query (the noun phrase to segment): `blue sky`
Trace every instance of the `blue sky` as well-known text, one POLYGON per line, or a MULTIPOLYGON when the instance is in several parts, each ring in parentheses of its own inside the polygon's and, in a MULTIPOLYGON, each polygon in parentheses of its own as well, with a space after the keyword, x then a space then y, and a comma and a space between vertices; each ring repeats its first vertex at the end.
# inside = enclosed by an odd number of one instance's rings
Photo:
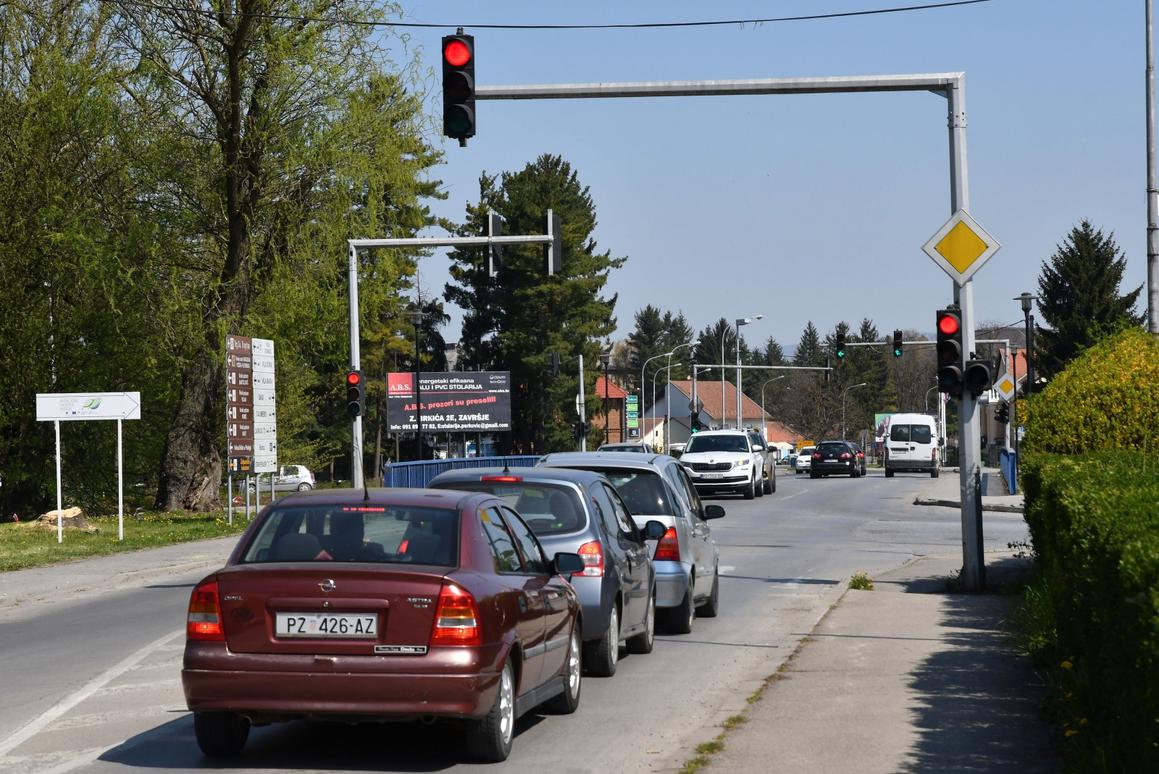
MULTIPOLYGON (((571 163, 597 203, 597 246, 629 261, 612 275, 607 291, 619 294, 617 339, 632 331, 634 313, 648 303, 685 314, 695 331, 718 319, 764 314, 764 319, 744 328, 745 340, 758 345, 771 335, 790 351, 811 319, 824 336, 841 319, 855 327, 867 316, 884 335, 896 328, 932 331, 935 309, 951 301, 953 282, 920 248, 950 215, 945 100, 929 93, 486 102, 477 103, 478 134, 465 149, 445 139, 446 163, 436 170, 450 196, 435 211, 461 221, 466 201, 475 201, 479 174, 518 170, 542 153, 558 154, 571 163)), ((1123 291, 1146 283, 1144 2, 1059 0, 996 0, 971 6, 854 18, 705 28, 577 31, 472 30, 470 23, 628 23, 752 18, 873 9, 912 4, 887 0, 792 0, 628 2, 404 2, 405 21, 463 24, 476 38, 476 75, 479 85, 965 72, 971 213, 1003 246, 975 276, 975 319, 980 323, 1021 321, 1018 293, 1036 290, 1041 267, 1071 228, 1084 218, 1115 237, 1128 259, 1123 291)), ((431 114, 438 116, 439 39, 449 28, 408 32, 431 76, 431 114)), ((448 278, 444 253, 420 261, 423 294, 440 294, 448 278)), ((460 314, 453 315, 446 339, 457 339, 460 314)))

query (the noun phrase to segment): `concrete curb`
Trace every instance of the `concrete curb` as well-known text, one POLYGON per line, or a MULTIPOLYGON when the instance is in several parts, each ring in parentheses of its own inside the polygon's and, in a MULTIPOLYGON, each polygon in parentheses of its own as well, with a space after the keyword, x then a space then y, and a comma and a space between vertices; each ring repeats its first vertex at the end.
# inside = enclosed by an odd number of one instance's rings
MULTIPOLYGON (((948 507, 957 508, 961 507, 960 501, 924 498, 915 498, 913 505, 948 507)), ((985 511, 1011 513, 1024 513, 1024 506, 996 504, 989 504, 983 503, 982 510, 985 511)))

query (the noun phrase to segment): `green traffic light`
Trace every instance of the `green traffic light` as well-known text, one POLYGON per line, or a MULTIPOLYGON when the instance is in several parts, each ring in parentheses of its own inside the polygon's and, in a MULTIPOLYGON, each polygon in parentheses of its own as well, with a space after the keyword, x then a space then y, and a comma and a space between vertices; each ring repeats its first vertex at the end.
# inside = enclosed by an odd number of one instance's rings
POLYGON ((899 348, 894 348, 893 352, 894 356, 895 357, 900 358, 902 355, 902 350, 899 348))

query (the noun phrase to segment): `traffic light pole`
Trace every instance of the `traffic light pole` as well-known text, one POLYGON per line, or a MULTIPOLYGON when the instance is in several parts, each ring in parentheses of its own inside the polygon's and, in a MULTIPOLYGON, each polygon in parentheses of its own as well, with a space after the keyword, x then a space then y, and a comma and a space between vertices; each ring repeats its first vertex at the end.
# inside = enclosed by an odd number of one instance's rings
MULTIPOLYGON (((504 235, 473 237, 422 237, 348 240, 348 282, 350 366, 352 370, 361 370, 359 336, 358 253, 359 249, 382 248, 417 248, 479 246, 489 246, 524 244, 547 244, 547 273, 552 275, 561 265, 561 243, 558 217, 553 217, 552 210, 547 210, 547 233, 543 235, 504 235)), ((364 487, 364 477, 362 453, 363 443, 363 429, 362 416, 352 418, 351 473, 351 486, 357 489, 364 487)), ((416 411, 421 414, 421 406, 416 405, 416 411)))

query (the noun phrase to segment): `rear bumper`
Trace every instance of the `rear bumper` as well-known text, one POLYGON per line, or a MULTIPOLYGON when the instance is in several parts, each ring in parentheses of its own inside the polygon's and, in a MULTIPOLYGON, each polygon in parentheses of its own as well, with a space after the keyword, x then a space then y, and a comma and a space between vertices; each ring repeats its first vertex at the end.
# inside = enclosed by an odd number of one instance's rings
POLYGON ((812 465, 812 471, 822 474, 829 474, 833 473, 850 475, 856 472, 860 472, 860 463, 845 463, 827 464, 823 461, 812 465))
POLYGON ((654 563, 656 584, 656 608, 669 608, 678 606, 682 601, 690 585, 690 578, 691 566, 681 562, 669 561, 659 561, 654 563))
POLYGON ((438 648, 421 657, 350 657, 277 656, 231 653, 217 644, 189 643, 186 649, 182 683, 188 709, 195 711, 227 711, 245 714, 259 721, 303 718, 403 719, 427 716, 454 718, 481 718, 493 707, 498 688, 499 673, 484 652, 498 649, 497 645, 480 649, 438 648))
POLYGON ((938 467, 938 463, 930 460, 905 460, 889 459, 885 464, 886 469, 896 471, 915 471, 928 472, 934 468, 938 467))

